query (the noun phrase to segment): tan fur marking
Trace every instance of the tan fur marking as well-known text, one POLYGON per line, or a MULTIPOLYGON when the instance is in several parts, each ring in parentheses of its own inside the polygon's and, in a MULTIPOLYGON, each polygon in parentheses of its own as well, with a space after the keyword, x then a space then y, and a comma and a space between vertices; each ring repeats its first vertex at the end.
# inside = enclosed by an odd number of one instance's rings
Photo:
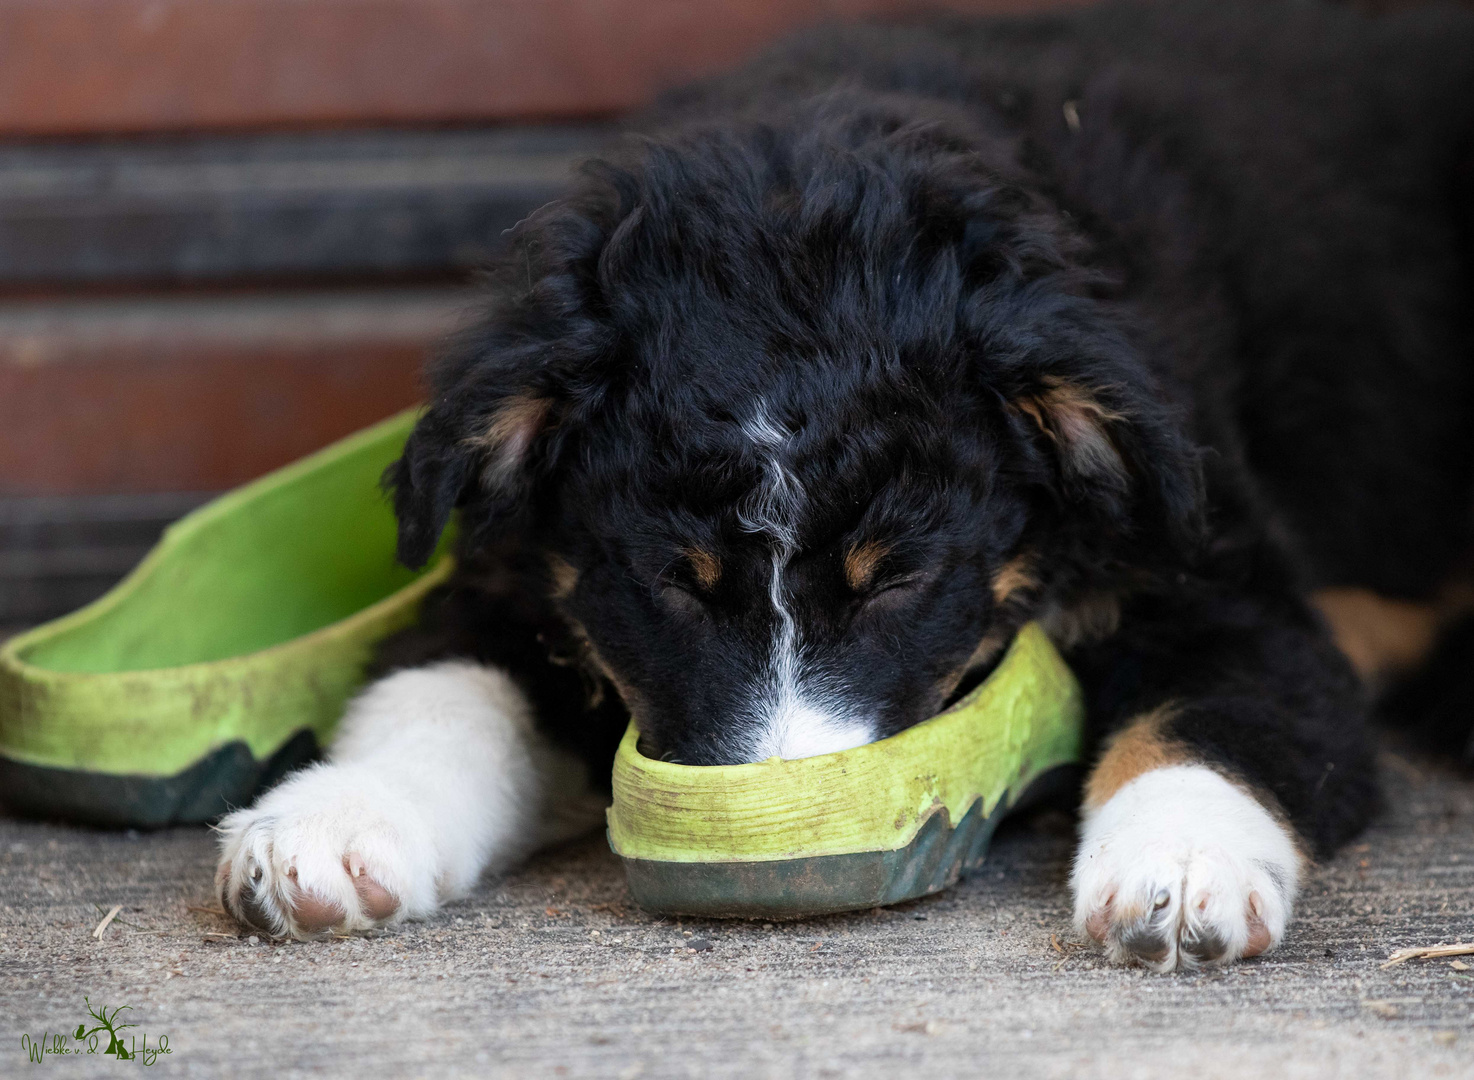
POLYGON ((1120 599, 1110 593, 1094 593, 1084 597, 1070 607, 1051 609, 1043 615, 1041 622, 1047 634, 1058 647, 1066 649, 1103 640, 1116 632, 1120 622, 1120 599))
POLYGON ((596 708, 604 701, 604 688, 601 677, 609 680, 619 690, 619 686, 612 676, 607 665, 594 647, 585 627, 578 620, 569 618, 568 627, 576 647, 576 653, 571 662, 584 676, 588 708, 596 708))
POLYGON ((999 629, 995 629, 986 634, 979 643, 963 668, 963 671, 989 663, 1009 642, 1012 636, 1009 632, 999 629))
MULTIPOLYGON (((584 656, 594 671, 603 676, 613 686, 632 716, 637 717, 644 710, 642 699, 632 686, 623 681, 601 655, 588 636, 586 629, 580 624, 573 622, 571 628, 582 646, 584 656)), ((596 706, 602 699, 602 692, 596 701, 591 701, 591 707, 596 706)))
POLYGON ((1432 649, 1440 624, 1440 612, 1435 604, 1390 600, 1361 588, 1330 588, 1316 591, 1311 598, 1330 624, 1334 640, 1364 680, 1373 680, 1417 667, 1432 649))
POLYGON ((572 594, 577 584, 579 573, 577 569, 558 555, 549 553, 548 561, 553 587, 552 595, 554 599, 561 600, 565 599, 572 594))
POLYGON ((871 539, 852 547, 846 555, 844 561, 844 577, 852 590, 860 591, 869 585, 880 563, 889 551, 889 547, 871 539))
POLYGON ((722 573, 722 565, 719 557, 702 549, 688 547, 684 552, 701 587, 707 590, 713 589, 719 581, 722 573))
POLYGON ((1043 433, 1054 437, 1039 402, 1031 398, 1024 398, 1015 403, 1017 408, 1024 412, 1030 417, 1043 433))
POLYGON ((1081 416, 1089 416, 1101 421, 1115 422, 1124 420, 1123 415, 1107 408, 1082 388, 1058 377, 1047 376, 1042 380, 1049 389, 1041 396, 1046 408, 1052 415, 1058 412, 1066 412, 1081 416))
POLYGON ((1169 707, 1163 706, 1141 716, 1113 736, 1086 783, 1083 802, 1088 809, 1099 809, 1121 788, 1142 774, 1171 765, 1184 763, 1190 759, 1185 749, 1167 740, 1161 731, 1169 714, 1169 707))
POLYGON ((993 630, 986 634, 966 661, 954 671, 937 681, 938 701, 946 701, 970 671, 990 662, 993 658, 1010 640, 1011 635, 1001 630, 993 630))
POLYGON ((1334 640, 1364 680, 1374 683, 1384 678, 1405 673, 1423 664, 1441 632, 1474 611, 1474 573, 1467 565, 1444 582, 1430 601, 1409 601, 1389 599, 1369 589, 1357 587, 1330 587, 1313 592, 1310 599, 1330 624, 1334 640))
POLYGON ((1037 587, 1038 582, 1032 571, 1032 558, 1026 554, 1017 556, 1005 563, 993 580, 992 593, 996 604, 1003 604, 1016 593, 1037 587))
POLYGON ((1042 432, 1063 446, 1065 464, 1073 471, 1087 475, 1109 474, 1119 477, 1125 473, 1125 466, 1105 429, 1107 424, 1124 420, 1122 415, 1104 406, 1086 390, 1056 377, 1047 377, 1043 380, 1047 388, 1035 397, 1022 399, 1015 403, 1017 408, 1029 415, 1042 432))
POLYGON ((484 472, 484 480, 492 486, 506 483, 521 465, 533 441, 546 424, 553 403, 549 399, 515 393, 503 400, 482 432, 468 440, 470 444, 490 451, 491 458, 484 472))

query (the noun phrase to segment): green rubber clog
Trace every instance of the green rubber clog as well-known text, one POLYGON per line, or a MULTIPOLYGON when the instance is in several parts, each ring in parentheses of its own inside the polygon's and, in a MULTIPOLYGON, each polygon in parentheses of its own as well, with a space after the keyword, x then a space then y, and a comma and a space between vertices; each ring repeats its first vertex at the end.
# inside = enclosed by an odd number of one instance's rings
POLYGON ((19 635, 0 648, 0 801, 14 812, 118 826, 148 826, 211 820, 317 753, 360 683, 375 641, 414 622, 421 598, 452 571, 444 552, 419 574, 395 562, 395 518, 379 487, 379 475, 399 454, 417 415, 413 410, 387 420, 222 497, 178 521, 130 576, 99 600, 73 614, 19 635))
POLYGON ((891 904, 942 890, 981 863, 997 822, 1026 795, 1080 759, 1084 710, 1080 687, 1042 630, 1032 623, 1022 630, 991 677, 953 708, 900 734, 862 747, 816 757, 730 766, 686 766, 648 759, 639 752, 637 727, 631 724, 616 754, 608 829, 609 844, 623 862, 634 901, 651 912, 715 917, 794 918, 891 904))

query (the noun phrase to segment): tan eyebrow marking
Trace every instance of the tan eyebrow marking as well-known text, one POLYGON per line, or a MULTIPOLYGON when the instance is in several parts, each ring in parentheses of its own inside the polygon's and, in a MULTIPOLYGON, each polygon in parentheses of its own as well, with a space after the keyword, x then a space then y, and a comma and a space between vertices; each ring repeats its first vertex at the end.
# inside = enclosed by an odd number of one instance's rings
POLYGON ((889 547, 878 542, 871 540, 852 547, 846 555, 844 561, 844 574, 846 581, 853 590, 858 591, 869 585, 880 563, 889 552, 889 547))
POLYGON ((718 556, 699 548, 685 548, 684 554, 691 566, 701 587, 708 590, 714 588, 720 579, 722 571, 721 561, 718 556))

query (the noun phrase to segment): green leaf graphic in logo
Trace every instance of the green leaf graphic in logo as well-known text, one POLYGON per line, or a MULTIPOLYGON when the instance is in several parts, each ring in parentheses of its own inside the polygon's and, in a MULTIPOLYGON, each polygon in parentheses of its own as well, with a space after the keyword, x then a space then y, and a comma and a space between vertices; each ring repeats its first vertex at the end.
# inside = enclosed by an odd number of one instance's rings
POLYGON ((118 1015, 131 1006, 121 1006, 108 1013, 106 1006, 95 1010, 90 1004, 90 999, 83 997, 90 1015, 99 1025, 88 1031, 83 1023, 79 1025, 73 1038, 80 1040, 97 1032, 106 1031, 109 1036, 109 1043, 103 1054, 115 1056, 119 1060, 130 1060, 133 1056, 125 1048, 118 1037, 119 1032, 137 1025, 129 1024, 115 1024, 118 1015))

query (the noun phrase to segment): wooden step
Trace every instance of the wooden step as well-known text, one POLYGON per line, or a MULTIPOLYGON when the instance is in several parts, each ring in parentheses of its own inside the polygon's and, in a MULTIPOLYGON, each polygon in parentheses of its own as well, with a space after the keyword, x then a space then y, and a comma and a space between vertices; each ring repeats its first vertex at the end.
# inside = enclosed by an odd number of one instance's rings
POLYGON ((551 126, 537 128, 338 132, 244 136, 209 136, 0 145, 0 288, 72 286, 102 282, 159 283, 460 277, 484 264, 516 221, 565 190, 577 162, 610 136, 598 128, 551 126))
POLYGON ((665 88, 739 62, 786 32, 832 19, 906 15, 941 10, 992 12, 1059 6, 1058 0, 608 0, 0 0, 0 135, 44 135, 351 124, 449 122, 606 115, 640 105, 665 88))
POLYGON ((0 497, 0 640, 18 630, 70 612, 101 595, 143 558, 168 524, 207 500, 208 493, 161 493, 157 494, 17 497, 0 497))
POLYGON ((419 371, 430 350, 465 317, 470 296, 460 288, 387 288, 372 289, 0 302, 0 495, 71 495, 104 493, 213 491, 237 485, 419 400, 419 371))

